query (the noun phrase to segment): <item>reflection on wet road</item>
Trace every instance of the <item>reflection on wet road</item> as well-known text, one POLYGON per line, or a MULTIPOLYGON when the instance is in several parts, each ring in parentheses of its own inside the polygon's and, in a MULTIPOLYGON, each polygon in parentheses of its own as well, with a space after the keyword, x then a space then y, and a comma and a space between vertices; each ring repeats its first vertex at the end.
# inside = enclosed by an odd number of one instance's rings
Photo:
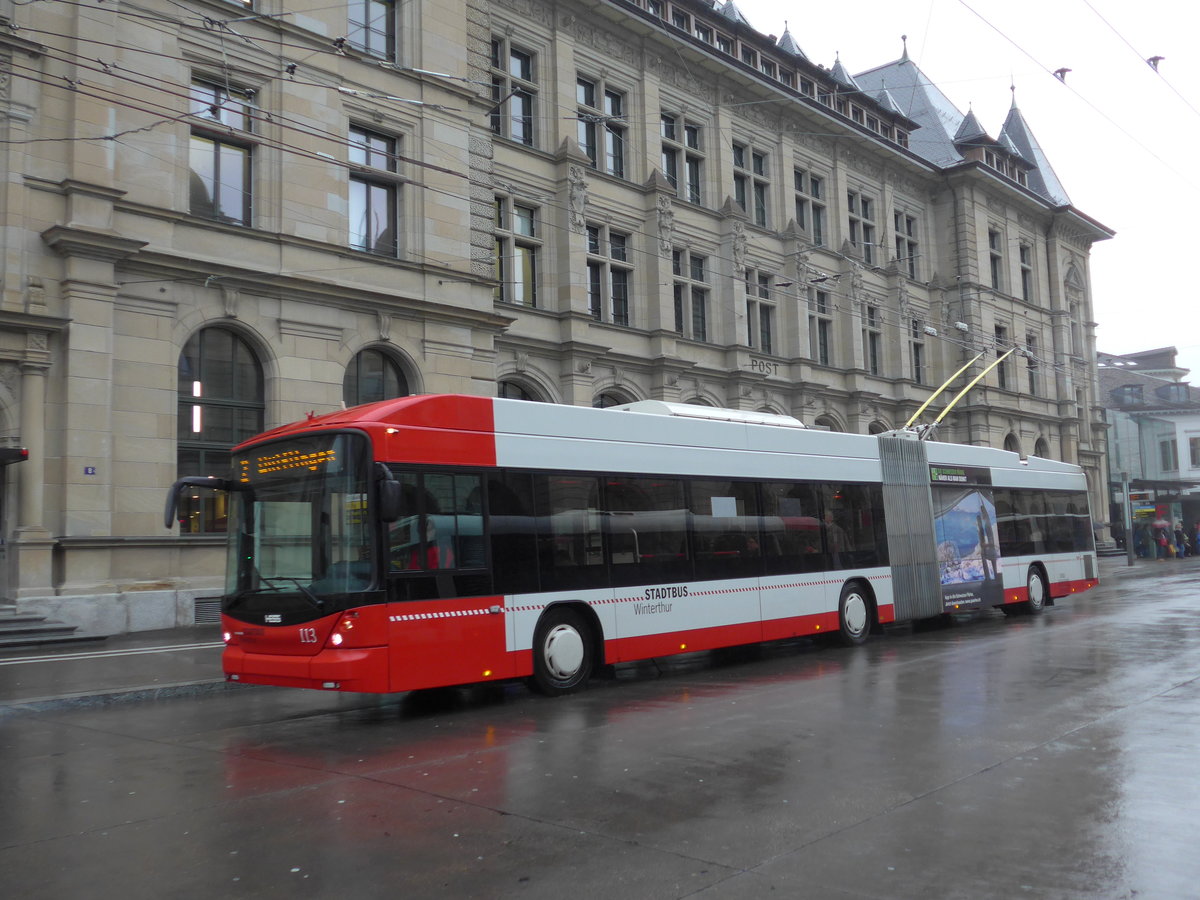
POLYGON ((31 713, 0 718, 0 859, 9 896, 62 897, 127 894, 132 896, 625 897, 1195 897, 1200 798, 1192 760, 1200 740, 1200 592, 1189 567, 1109 582, 1034 619, 985 615, 947 628, 874 638, 857 651, 799 642, 627 667, 583 694, 550 701, 513 684, 381 698, 262 689, 89 710, 31 713))

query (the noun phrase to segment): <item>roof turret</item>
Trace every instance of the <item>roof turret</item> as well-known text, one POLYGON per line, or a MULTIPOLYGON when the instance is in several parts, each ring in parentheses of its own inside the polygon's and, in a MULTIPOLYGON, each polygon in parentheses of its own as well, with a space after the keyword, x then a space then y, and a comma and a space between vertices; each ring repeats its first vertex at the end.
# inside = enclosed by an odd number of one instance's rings
POLYGON ((1021 158, 1034 167, 1028 174, 1028 184, 1031 189, 1058 205, 1071 205, 1070 199, 1050 164, 1048 159, 1032 133, 1016 105, 1014 91, 1014 101, 1001 131, 1000 137, 1002 143, 1007 142, 1013 146, 1021 158))

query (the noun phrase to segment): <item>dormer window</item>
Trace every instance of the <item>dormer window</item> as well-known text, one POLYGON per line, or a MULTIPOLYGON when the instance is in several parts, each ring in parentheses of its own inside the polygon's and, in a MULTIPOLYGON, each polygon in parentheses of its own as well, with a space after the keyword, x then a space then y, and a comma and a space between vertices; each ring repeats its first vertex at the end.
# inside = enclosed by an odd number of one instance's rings
POLYGON ((1142 385, 1131 385, 1121 386, 1111 392, 1112 399, 1118 406, 1139 405, 1144 403, 1143 390, 1142 385))
POLYGON ((1156 395, 1161 399, 1168 402, 1186 403, 1189 399, 1189 386, 1184 383, 1171 383, 1158 387, 1155 391, 1156 395))

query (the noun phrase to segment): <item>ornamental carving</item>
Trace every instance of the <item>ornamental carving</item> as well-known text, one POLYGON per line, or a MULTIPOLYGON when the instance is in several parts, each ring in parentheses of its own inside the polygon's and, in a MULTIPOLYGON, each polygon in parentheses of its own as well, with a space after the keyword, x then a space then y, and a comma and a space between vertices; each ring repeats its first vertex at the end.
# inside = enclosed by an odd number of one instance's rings
POLYGON ((21 371, 17 364, 9 362, 0 362, 0 385, 2 385, 10 396, 19 396, 19 389, 21 378, 21 371))
POLYGON ((655 75, 661 83, 687 93, 701 101, 701 105, 708 107, 714 106, 716 102, 716 92, 712 86, 699 80, 685 70, 658 56, 651 55, 645 59, 644 68, 655 75))
POLYGON ((657 220, 659 236, 659 248, 665 254, 669 253, 673 247, 674 227, 675 216, 671 199, 665 195, 659 197, 657 203, 657 220))
POLYGON ((745 268, 747 241, 745 230, 745 225, 739 220, 735 220, 733 224, 732 249, 735 268, 735 272, 741 274, 745 268))
POLYGON ((492 5, 506 8, 526 17, 542 22, 549 22, 552 18, 553 9, 551 5, 533 0, 492 0, 492 5))
POLYGON ((584 170, 581 166, 571 166, 568 173, 569 189, 569 212, 570 226, 575 233, 583 233, 586 223, 586 214, 588 185, 584 170))
POLYGON ((610 31, 597 27, 571 16, 564 16, 560 21, 579 43, 598 51, 606 60, 619 62, 636 71, 640 66, 637 52, 632 44, 626 39, 610 31))

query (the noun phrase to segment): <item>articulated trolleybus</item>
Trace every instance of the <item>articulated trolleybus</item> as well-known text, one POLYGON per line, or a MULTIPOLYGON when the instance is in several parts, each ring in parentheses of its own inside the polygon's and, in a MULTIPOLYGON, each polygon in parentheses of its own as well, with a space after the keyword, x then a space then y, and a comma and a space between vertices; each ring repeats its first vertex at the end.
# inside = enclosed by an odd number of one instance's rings
POLYGON ((539 690, 555 695, 579 689, 601 665, 805 635, 831 634, 856 645, 881 625, 988 607, 1038 614, 1055 599, 1098 584, 1084 476, 1076 466, 993 449, 922 441, 912 432, 868 437, 809 429, 789 417, 645 401, 607 410, 477 397, 429 395, 378 402, 279 427, 235 448, 228 479, 185 478, 172 487, 165 516, 170 527, 183 488, 215 487, 229 492, 229 555, 222 615, 225 675, 229 681, 343 691, 390 692, 525 677, 539 690))

